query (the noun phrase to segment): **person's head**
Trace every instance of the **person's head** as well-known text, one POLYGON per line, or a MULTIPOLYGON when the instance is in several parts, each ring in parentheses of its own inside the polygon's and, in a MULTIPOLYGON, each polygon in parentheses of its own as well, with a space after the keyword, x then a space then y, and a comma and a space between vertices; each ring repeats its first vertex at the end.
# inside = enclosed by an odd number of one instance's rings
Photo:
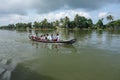
POLYGON ((44 38, 47 40, 47 37, 44 38))
POLYGON ((40 36, 43 37, 43 35, 40 36))
POLYGON ((45 34, 48 36, 49 36, 49 34, 45 34))
POLYGON ((59 35, 58 33, 57 36, 59 35))
POLYGON ((53 36, 53 34, 50 35, 53 36))

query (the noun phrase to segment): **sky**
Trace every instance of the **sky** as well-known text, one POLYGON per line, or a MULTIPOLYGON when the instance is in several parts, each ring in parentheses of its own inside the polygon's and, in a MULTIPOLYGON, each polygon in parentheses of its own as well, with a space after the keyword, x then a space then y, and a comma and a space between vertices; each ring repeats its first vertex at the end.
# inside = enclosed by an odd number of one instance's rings
POLYGON ((91 18, 93 21, 93 23, 95 23, 99 20, 98 19, 104 18, 103 22, 106 23, 107 23, 106 16, 111 15, 113 15, 114 19, 115 20, 120 19, 120 0, 0 0, 0 26, 11 24, 15 24, 20 22, 24 22, 26 23, 28 22, 41 21, 45 18, 48 19, 49 23, 51 21, 59 20, 61 18, 65 18, 63 17, 67 16, 71 19, 69 20, 73 20, 76 14, 78 14, 87 18, 91 18))

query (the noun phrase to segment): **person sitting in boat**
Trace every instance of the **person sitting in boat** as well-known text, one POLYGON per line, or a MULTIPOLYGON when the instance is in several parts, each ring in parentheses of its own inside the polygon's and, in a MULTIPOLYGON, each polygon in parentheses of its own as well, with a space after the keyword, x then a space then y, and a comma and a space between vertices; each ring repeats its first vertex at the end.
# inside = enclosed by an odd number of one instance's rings
POLYGON ((36 35, 32 35, 31 37, 32 39, 36 39, 36 35))
POLYGON ((41 35, 40 39, 43 41, 45 40, 45 35, 41 35))
POLYGON ((52 40, 52 38, 48 33, 47 35, 47 40, 50 41, 52 40))
POLYGON ((52 42, 54 39, 54 37, 52 33, 51 36, 52 42))
POLYGON ((43 36, 42 34, 39 38, 38 36, 38 40, 42 40, 42 36, 43 36))
POLYGON ((59 34, 57 34, 55 39, 53 40, 56 41, 60 41, 60 37, 59 34))

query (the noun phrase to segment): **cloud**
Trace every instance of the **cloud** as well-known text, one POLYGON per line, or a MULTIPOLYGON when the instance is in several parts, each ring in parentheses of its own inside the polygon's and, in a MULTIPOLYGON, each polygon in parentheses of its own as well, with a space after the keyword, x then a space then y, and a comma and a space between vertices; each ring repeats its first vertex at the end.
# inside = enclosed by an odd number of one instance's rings
POLYGON ((36 0, 33 5, 33 7, 35 7, 39 13, 44 13, 54 11, 59 9, 63 9, 61 8, 66 9, 82 9, 92 11, 92 10, 96 10, 102 7, 108 5, 106 4, 117 3, 120 1, 116 0, 112 1, 114 0, 99 0, 101 1, 95 0, 88 0, 90 1, 86 0, 36 0))
MULTIPOLYGON (((0 25, 7 23, 7 24, 11 23, 15 23, 21 21, 29 22, 30 21, 36 21, 34 20, 38 21, 43 19, 46 18, 50 21, 50 20, 54 20, 59 19, 66 16, 70 17, 70 19, 73 19, 75 15, 76 14, 80 14, 78 15, 84 16, 88 18, 91 18, 91 17, 89 13, 87 12, 93 12, 101 9, 102 8, 107 6, 108 5, 113 4, 117 5, 115 4, 120 4, 120 0, 99 0, 101 1, 95 0, 88 0, 90 1, 86 0, 9 0, 11 1, 5 0, 1 0, 0 5, 0 25)), ((100 17, 106 16, 105 15, 105 13, 100 13, 99 16, 100 17)), ((99 12, 104 12, 105 11, 101 11, 99 12)), ((95 16, 96 15, 92 14, 91 15, 95 15, 92 18, 95 16)))
POLYGON ((107 16, 109 14, 106 12, 102 12, 98 14, 99 19, 100 18, 103 18, 107 16))
POLYGON ((0 19, 0 23, 3 23, 1 24, 6 25, 6 23, 10 24, 14 24, 20 22, 24 22, 22 23, 27 22, 41 21, 46 18, 49 22, 57 20, 60 20, 60 18, 63 18, 67 16, 71 19, 69 20, 73 20, 76 14, 80 14, 78 15, 83 16, 87 18, 91 18, 90 14, 87 12, 82 11, 78 10, 64 10, 60 11, 56 11, 44 14, 37 14, 35 13, 34 15, 28 14, 30 15, 23 15, 13 14, 6 16, 2 16, 0 19))
POLYGON ((11 1, 5 0, 1 0, 0 5, 0 15, 5 14, 19 14, 23 15, 27 14, 27 11, 30 10, 35 10, 39 13, 46 13, 54 11, 61 9, 77 9, 81 8, 79 9, 90 10, 95 10, 100 8, 106 5, 107 4, 113 3, 117 3, 120 2, 120 0, 99 0, 101 1, 95 0, 88 0, 90 1, 86 0, 9 0, 11 1))
POLYGON ((15 15, 10 15, 1 17, 0 20, 0 24, 3 25, 13 24, 21 22, 20 23, 22 22, 25 23, 26 22, 30 22, 30 17, 28 16, 21 15, 17 15, 13 14, 15 15))
POLYGON ((55 12, 57 11, 46 14, 40 15, 38 20, 43 20, 41 19, 47 18, 49 20, 47 21, 51 21, 60 20, 58 19, 63 18, 67 16, 71 19, 69 20, 73 20, 76 14, 79 14, 81 16, 85 16, 83 17, 90 18, 91 17, 89 13, 87 12, 76 10, 62 10, 64 11, 55 12))

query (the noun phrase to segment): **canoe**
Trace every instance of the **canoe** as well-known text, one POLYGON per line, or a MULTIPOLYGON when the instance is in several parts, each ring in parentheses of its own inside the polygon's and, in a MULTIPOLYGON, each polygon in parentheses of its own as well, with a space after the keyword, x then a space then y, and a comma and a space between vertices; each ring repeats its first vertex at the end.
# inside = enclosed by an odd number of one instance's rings
POLYGON ((33 41, 45 43, 63 43, 68 44, 72 44, 76 42, 76 39, 67 40, 63 41, 54 41, 44 40, 40 40, 37 38, 33 38, 30 36, 29 35, 29 39, 33 41))

